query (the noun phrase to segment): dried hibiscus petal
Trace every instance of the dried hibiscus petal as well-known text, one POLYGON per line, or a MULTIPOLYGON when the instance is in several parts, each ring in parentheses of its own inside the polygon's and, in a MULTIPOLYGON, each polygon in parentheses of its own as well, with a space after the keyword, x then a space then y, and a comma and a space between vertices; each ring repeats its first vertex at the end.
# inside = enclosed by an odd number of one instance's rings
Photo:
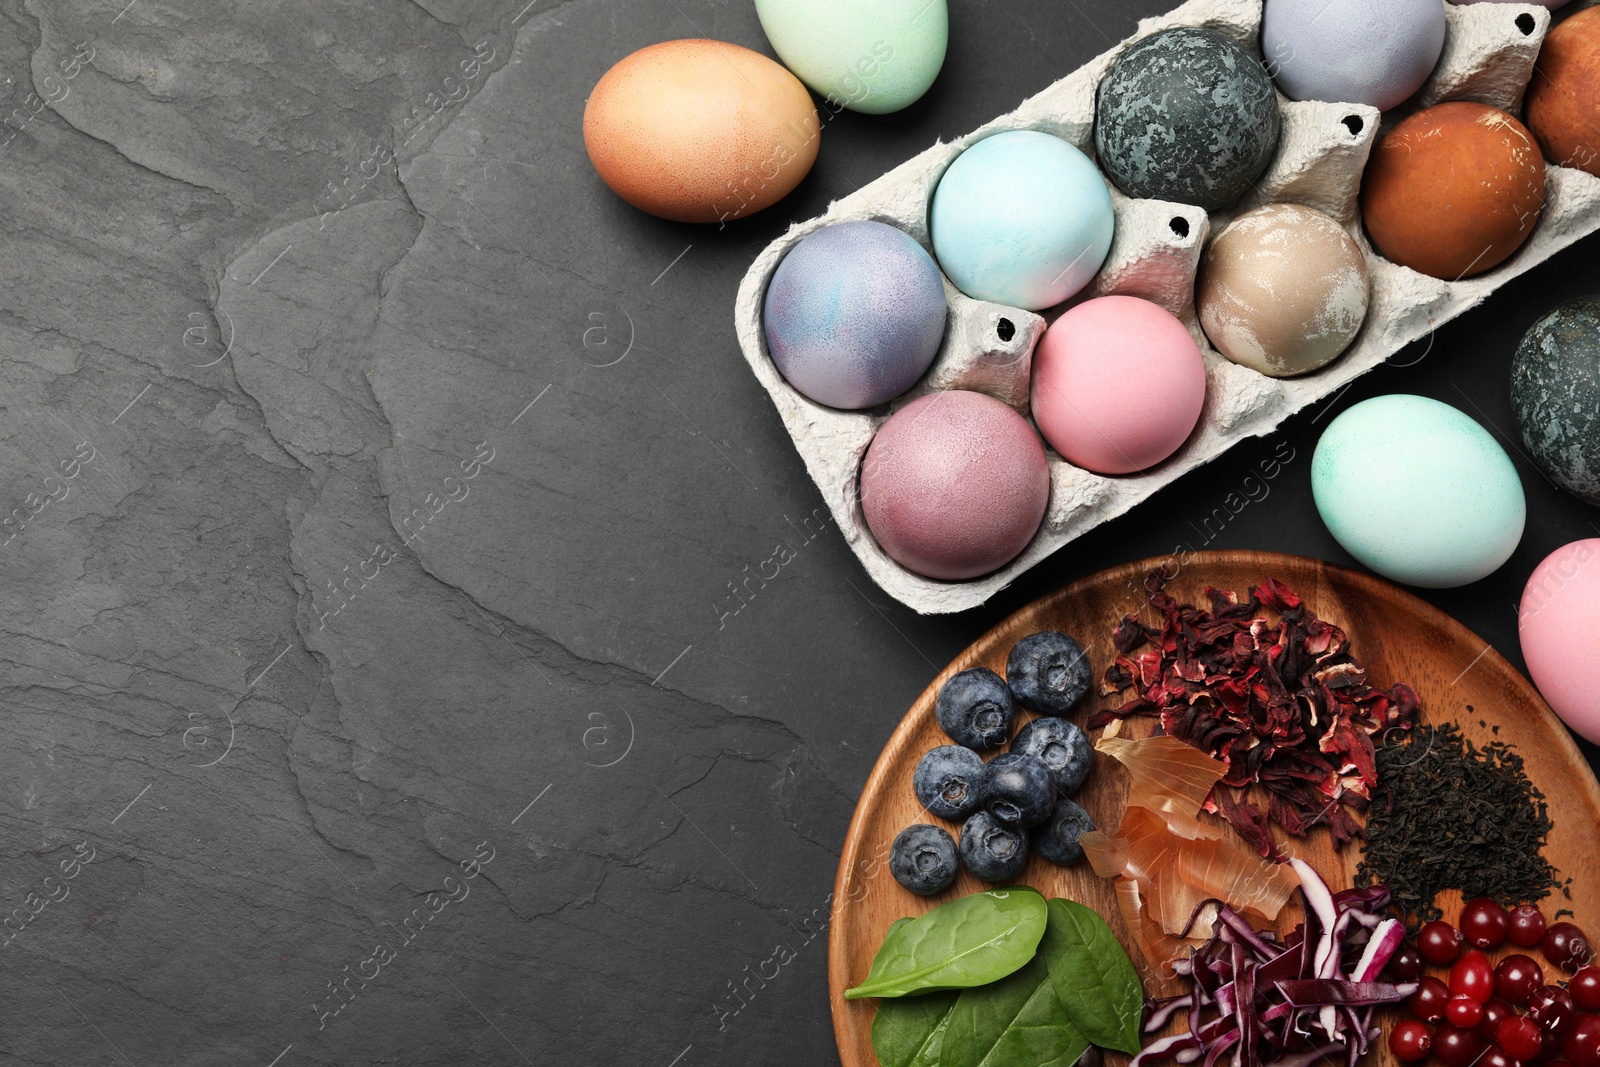
POLYGON ((1351 813, 1364 811, 1377 780, 1376 741, 1391 730, 1409 730, 1418 720, 1421 704, 1408 686, 1376 690, 1351 655, 1348 637, 1341 629, 1317 617, 1287 583, 1268 577, 1242 601, 1235 593, 1208 588, 1209 610, 1181 603, 1165 592, 1167 572, 1157 569, 1144 582, 1159 627, 1144 624, 1137 615, 1126 615, 1112 636, 1118 655, 1104 674, 1104 695, 1127 694, 1121 706, 1092 716, 1091 728, 1135 716, 1155 716, 1161 732, 1223 761, 1227 767, 1205 808, 1224 817, 1261 857, 1280 859, 1273 827, 1300 838, 1316 826, 1327 826, 1338 848, 1363 833, 1351 813), (1233 793, 1257 785, 1266 787, 1265 808, 1233 793))

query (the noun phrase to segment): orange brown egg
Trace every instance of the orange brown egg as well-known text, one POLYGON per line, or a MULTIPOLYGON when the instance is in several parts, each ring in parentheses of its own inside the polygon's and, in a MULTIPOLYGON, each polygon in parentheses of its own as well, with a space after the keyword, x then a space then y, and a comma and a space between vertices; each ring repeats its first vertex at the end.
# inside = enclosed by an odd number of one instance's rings
POLYGON ((1578 12, 1553 29, 1546 38, 1527 91, 1525 109, 1528 124, 1539 141, 1548 160, 1555 164, 1581 169, 1600 177, 1600 7, 1578 12))
POLYGON ((1391 261, 1431 276, 1451 281, 1488 272, 1512 256, 1535 230, 1546 200, 1544 159, 1530 131, 1512 115, 1480 103, 1460 101, 1437 105, 1412 115, 1393 128, 1374 149, 1363 180, 1361 194, 1362 212, 1367 231, 1379 252, 1391 261))
POLYGON ((583 131, 587 151, 600 178, 625 201, 651 214, 676 221, 721 223, 763 209, 792 191, 810 170, 819 148, 820 122, 808 91, 796 77, 771 59, 738 45, 712 40, 690 39, 659 43, 634 52, 614 65, 593 89, 585 109, 583 131))

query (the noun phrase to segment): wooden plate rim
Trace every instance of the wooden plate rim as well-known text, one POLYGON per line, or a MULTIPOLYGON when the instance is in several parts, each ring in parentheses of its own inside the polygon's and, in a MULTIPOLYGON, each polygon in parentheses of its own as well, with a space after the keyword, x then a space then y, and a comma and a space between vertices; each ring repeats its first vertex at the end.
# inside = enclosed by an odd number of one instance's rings
MULTIPOLYGON (((831 900, 835 910, 844 904, 848 891, 847 876, 860 854, 863 812, 898 763, 918 722, 931 712, 938 690, 947 678, 988 655, 999 641, 1012 639, 1014 629, 1024 615, 1043 613, 1092 587, 1120 581, 1133 581, 1137 587, 1149 572, 1173 559, 1169 554, 1130 562, 1091 574, 1023 606, 988 630, 946 665, 916 699, 883 748, 858 799, 841 852, 831 900)), ((1312 569, 1320 582, 1331 581, 1350 587, 1366 597, 1401 605, 1435 626, 1486 645, 1485 653, 1475 666, 1487 666, 1547 717, 1557 718, 1532 683, 1489 643, 1460 622, 1419 597, 1378 577, 1313 558, 1259 550, 1213 550, 1196 552, 1184 569, 1232 565, 1264 568, 1263 579, 1275 568, 1312 569)), ((846 1042, 843 994, 848 982, 841 924, 830 921, 828 952, 829 1000, 837 1047, 842 1063, 846 1042)), ((1593 807, 1600 810, 1600 784, 1566 727, 1557 721, 1556 743, 1568 761, 1588 770, 1581 783, 1593 807)))

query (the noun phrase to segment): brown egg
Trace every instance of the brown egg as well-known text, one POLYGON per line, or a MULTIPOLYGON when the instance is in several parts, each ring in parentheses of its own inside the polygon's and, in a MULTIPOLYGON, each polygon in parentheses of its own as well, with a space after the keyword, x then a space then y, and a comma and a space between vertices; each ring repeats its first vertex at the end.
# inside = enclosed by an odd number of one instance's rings
POLYGON ((648 46, 622 59, 603 76, 591 94, 584 113, 583 133, 588 154, 601 179, 624 200, 647 212, 676 221, 721 222, 764 209, 790 192, 809 172, 819 148, 820 122, 806 87, 785 68, 754 51, 718 40, 684 39, 648 46))
POLYGON ((1374 149, 1363 179, 1360 202, 1367 230, 1378 250, 1393 262, 1447 281, 1487 272, 1513 255, 1537 226, 1547 195, 1544 161, 1531 134, 1517 119, 1492 107, 1476 102, 1449 102, 1420 111, 1395 126, 1374 149))
POLYGON ((1579 11, 1555 28, 1545 40, 1526 95, 1525 110, 1528 124, 1542 145, 1547 159, 1559 165, 1578 168, 1600 177, 1600 7, 1579 11))
POLYGON ((1205 254, 1197 282, 1196 299, 1199 320, 1210 342, 1229 360, 1273 377, 1287 377, 1314 371, 1338 357, 1352 341, 1366 318, 1369 297, 1368 274, 1360 247, 1329 215, 1297 204, 1287 203, 1264 206, 1239 216, 1213 239, 1205 254))

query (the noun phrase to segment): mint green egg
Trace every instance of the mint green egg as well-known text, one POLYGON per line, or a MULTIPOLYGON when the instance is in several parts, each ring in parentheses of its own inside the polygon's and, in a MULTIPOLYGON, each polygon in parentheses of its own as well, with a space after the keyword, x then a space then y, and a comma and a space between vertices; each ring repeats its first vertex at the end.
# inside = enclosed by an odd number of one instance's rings
POLYGON ((862 113, 881 114, 901 110, 919 99, 933 83, 943 65, 948 41, 948 12, 946 0, 756 0, 755 6, 765 33, 782 62, 810 88, 826 98, 835 112, 840 105, 862 113))
POLYGON ((1459 410, 1430 398, 1401 394, 1373 398, 1351 407, 1327 426, 1312 459, 1312 485, 1316 508, 1335 539, 1361 563, 1394 581, 1425 588, 1453 588, 1483 579, 1507 561, 1520 543, 1526 520, 1526 500, 1521 481, 1509 456, 1483 426, 1459 410))

